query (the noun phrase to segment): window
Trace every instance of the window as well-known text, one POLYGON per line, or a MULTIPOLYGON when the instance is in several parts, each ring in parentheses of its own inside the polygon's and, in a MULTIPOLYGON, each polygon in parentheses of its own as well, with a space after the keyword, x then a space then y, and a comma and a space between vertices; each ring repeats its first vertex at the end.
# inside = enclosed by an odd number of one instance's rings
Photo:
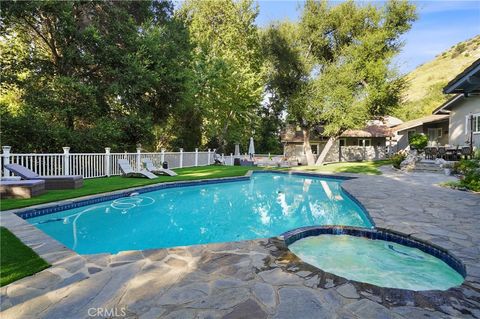
POLYGON ((428 128, 428 133, 429 141, 437 141, 441 136, 442 138, 442 128, 428 128))
POLYGON ((346 146, 346 139, 342 138, 340 139, 339 140, 339 146, 341 147, 346 146))
POLYGON ((475 113, 477 114, 467 115, 466 118, 466 134, 470 134, 470 130, 472 130, 474 134, 480 134, 480 113, 475 113), (472 124, 471 120, 470 116, 473 116, 473 122, 472 124))
POLYGON ((358 146, 371 146, 371 140, 369 139, 358 139, 358 146))

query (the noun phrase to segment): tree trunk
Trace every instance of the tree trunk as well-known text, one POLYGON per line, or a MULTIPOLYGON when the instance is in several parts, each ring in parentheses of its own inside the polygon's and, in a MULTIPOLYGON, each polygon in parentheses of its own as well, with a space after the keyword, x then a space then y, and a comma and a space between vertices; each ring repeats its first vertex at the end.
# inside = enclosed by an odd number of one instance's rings
POLYGON ((315 164, 315 162, 310 143, 310 132, 308 128, 302 128, 303 136, 303 143, 304 151, 306 155, 307 163, 308 166, 311 166, 315 164))
POLYGON ((330 137, 325 146, 322 150, 315 164, 317 166, 322 166, 328 153, 331 149, 334 144, 335 144, 336 138, 334 137, 330 137))

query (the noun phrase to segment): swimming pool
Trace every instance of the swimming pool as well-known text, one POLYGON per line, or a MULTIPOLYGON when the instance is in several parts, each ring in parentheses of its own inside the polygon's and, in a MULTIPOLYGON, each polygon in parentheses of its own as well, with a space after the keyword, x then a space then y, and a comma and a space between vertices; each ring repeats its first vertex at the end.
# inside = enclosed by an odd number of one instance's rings
POLYGON ((304 226, 317 225, 341 225, 363 227, 373 227, 364 210, 340 187, 342 180, 338 179, 292 174, 259 172, 246 179, 228 182, 174 187, 144 193, 27 219, 32 224, 70 248, 81 254, 101 253, 105 252, 114 253, 125 250, 133 250, 170 247, 264 238, 277 236, 289 230, 304 226))

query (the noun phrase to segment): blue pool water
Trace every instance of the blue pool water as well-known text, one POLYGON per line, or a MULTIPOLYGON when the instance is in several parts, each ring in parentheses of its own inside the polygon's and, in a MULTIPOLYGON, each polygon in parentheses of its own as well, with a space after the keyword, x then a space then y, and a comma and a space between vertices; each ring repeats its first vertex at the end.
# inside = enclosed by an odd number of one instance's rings
POLYGON ((379 240, 373 240, 361 237, 342 235, 321 235, 298 240, 289 246, 290 250, 306 262, 323 270, 351 280, 368 283, 383 287, 406 289, 418 291, 427 290, 446 290, 455 286, 461 285, 464 280, 463 276, 457 272, 443 261, 418 249, 405 246, 396 243, 379 240))
POLYGON ((365 227, 372 226, 362 209, 340 189, 341 180, 288 174, 264 173, 254 173, 250 179, 223 183, 169 188, 118 199, 28 219, 30 223, 77 252, 83 254, 107 252, 114 253, 118 251, 168 247, 244 240, 277 236, 289 230, 303 226, 320 225, 343 225, 365 227))

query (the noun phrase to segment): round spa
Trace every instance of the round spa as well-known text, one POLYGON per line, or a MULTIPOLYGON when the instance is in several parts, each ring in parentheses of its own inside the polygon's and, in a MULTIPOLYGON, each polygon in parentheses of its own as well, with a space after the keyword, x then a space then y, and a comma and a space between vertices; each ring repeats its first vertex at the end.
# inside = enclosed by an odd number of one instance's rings
POLYGON ((347 279, 383 287, 413 290, 417 291, 430 290, 446 290, 452 287, 461 285, 465 276, 465 268, 462 263, 447 252, 429 245, 423 242, 383 230, 373 229, 325 227, 306 227, 283 234, 290 251, 306 262, 324 271, 347 279))

